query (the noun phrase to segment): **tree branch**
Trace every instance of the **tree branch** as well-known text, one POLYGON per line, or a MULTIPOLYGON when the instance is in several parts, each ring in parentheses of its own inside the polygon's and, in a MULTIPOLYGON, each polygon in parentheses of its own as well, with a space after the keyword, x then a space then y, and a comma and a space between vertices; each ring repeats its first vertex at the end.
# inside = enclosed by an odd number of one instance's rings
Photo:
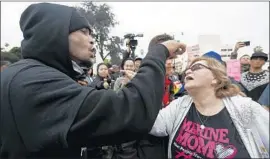
POLYGON ((110 52, 106 54, 103 60, 107 58, 110 54, 110 52))

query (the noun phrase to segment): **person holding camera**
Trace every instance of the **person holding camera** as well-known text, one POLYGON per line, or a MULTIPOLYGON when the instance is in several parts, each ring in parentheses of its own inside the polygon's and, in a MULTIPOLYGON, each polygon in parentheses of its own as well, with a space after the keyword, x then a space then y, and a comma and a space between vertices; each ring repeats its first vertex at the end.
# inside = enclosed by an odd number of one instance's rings
MULTIPOLYGON (((247 54, 243 55, 240 58, 241 69, 241 73, 243 73, 249 71, 250 66, 249 61, 250 63, 250 56, 247 54)), ((239 49, 247 46, 248 45, 244 43, 246 42, 237 42, 233 51, 231 54, 231 59, 237 59, 238 55, 238 51, 239 49)))
POLYGON ((121 68, 124 69, 123 66, 124 68, 124 63, 128 58, 129 60, 129 58, 134 60, 134 64, 135 68, 134 71, 136 72, 138 71, 140 66, 143 59, 139 57, 135 57, 137 58, 131 56, 132 50, 131 51, 130 39, 127 39, 126 46, 126 50, 123 54, 123 60, 122 58, 121 68))

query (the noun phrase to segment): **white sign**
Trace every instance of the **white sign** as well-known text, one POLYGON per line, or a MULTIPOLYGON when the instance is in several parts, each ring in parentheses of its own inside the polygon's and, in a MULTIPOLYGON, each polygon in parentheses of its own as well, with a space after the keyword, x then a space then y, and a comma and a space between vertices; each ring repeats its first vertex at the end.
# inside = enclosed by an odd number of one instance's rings
POLYGON ((214 51, 218 53, 220 53, 221 46, 221 42, 220 37, 219 35, 200 35, 198 39, 198 43, 200 47, 200 51, 201 55, 202 55, 210 51, 214 51))

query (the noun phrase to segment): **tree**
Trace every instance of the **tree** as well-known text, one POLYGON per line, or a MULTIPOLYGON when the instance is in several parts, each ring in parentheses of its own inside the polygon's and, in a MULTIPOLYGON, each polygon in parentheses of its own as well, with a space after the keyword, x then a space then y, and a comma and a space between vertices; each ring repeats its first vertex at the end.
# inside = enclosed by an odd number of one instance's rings
POLYGON ((102 59, 103 61, 106 58, 105 51, 109 51, 109 56, 111 52, 112 51, 106 50, 111 47, 105 44, 110 39, 109 35, 110 29, 119 23, 115 20, 115 16, 112 12, 110 6, 104 3, 105 4, 98 5, 91 1, 87 1, 82 3, 80 7, 77 8, 79 12, 80 12, 85 15, 90 24, 93 31, 94 31, 93 35, 95 39, 97 44, 97 48, 102 59))
POLYGON ((109 59, 104 59, 103 63, 104 62, 106 64, 110 64, 111 63, 109 59))
MULTIPOLYGON (((17 62, 20 58, 21 60, 21 53, 20 49, 21 51, 20 47, 14 47, 12 48, 8 51, 7 52, 5 48, 1 48, 1 60, 5 61, 6 60, 11 62, 12 63, 17 62)), ((10 45, 7 43, 6 42, 5 47, 7 47, 10 45)))
POLYGON ((14 54, 15 55, 19 58, 21 59, 22 58, 21 53, 21 48, 19 47, 14 47, 10 49, 9 52, 10 53, 14 54))
POLYGON ((106 50, 110 51, 106 54, 109 55, 110 55, 111 59, 111 64, 115 64, 117 65, 121 64, 121 60, 120 56, 124 51, 121 47, 122 41, 121 43, 121 38, 117 36, 116 36, 111 39, 109 40, 111 40, 110 44, 106 45, 106 50))
POLYGON ((6 61, 10 61, 12 63, 17 62, 19 59, 17 56, 11 53, 7 52, 1 52, 1 60, 6 61))
POLYGON ((4 43, 6 44, 4 45, 6 48, 10 46, 9 45, 8 43, 4 43))

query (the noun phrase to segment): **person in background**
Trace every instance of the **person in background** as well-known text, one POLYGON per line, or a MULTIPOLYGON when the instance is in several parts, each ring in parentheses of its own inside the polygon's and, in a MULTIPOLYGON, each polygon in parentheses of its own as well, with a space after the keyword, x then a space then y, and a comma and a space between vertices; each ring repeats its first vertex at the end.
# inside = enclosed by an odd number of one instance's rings
POLYGON ((104 63, 99 63, 97 66, 97 75, 94 80, 90 85, 90 86, 99 90, 104 89, 110 89, 111 87, 111 78, 109 72, 108 66, 104 63))
POLYGON ((1 72, 11 64, 11 62, 7 61, 2 61, 1 59, 1 72))
MULTIPOLYGON (((184 80, 183 73, 185 70, 179 75, 179 78, 182 85, 181 86, 177 93, 176 93, 174 97, 176 98, 174 99, 176 99, 183 96, 188 94, 187 90, 186 92, 184 85, 186 84, 184 84, 184 80)), ((191 63, 196 57, 190 54, 188 54, 188 56, 187 65, 185 69, 189 68, 187 67, 190 66, 191 63)))
POLYGON ((171 80, 175 83, 180 81, 179 76, 181 73, 182 67, 182 63, 178 63, 177 65, 175 60, 177 57, 174 58, 172 58, 172 64, 173 68, 172 66, 171 80))
MULTIPOLYGON (((174 98, 174 84, 170 77, 173 73, 173 62, 172 57, 171 59, 167 59, 165 64, 166 70, 165 82, 165 86, 164 90, 165 90, 163 97, 163 107, 166 107, 174 98)), ((174 39, 173 37, 167 34, 160 34, 151 39, 150 43, 148 48, 152 47, 151 46, 165 41, 174 39)), ((181 49, 181 53, 184 53, 186 51, 184 47, 182 51, 181 49)))
POLYGON ((199 57, 194 60, 185 72, 185 87, 189 95, 184 96, 175 100, 167 107, 160 111, 150 134, 157 136, 169 136, 168 158, 172 159, 201 158, 215 158, 219 159, 224 158, 269 158, 269 114, 262 106, 254 101, 250 98, 241 96, 244 95, 238 87, 232 84, 227 75, 225 67, 218 61, 213 58, 205 57, 199 57))
POLYGON ((95 77, 93 71, 93 67, 90 67, 87 73, 88 75, 92 80, 93 81, 95 77))
POLYGON ((137 72, 138 71, 140 66, 143 59, 139 57, 136 57, 134 60, 135 68, 135 72, 137 72))
MULTIPOLYGON (((250 57, 250 56, 246 54, 240 57, 241 70, 241 73, 248 71, 249 71, 250 63, 249 65, 250 57)), ((243 47, 247 47, 246 46, 243 42, 237 42, 233 51, 231 54, 231 59, 237 59, 238 55, 238 50, 243 47)))
POLYGON ((121 76, 120 71, 120 67, 116 65, 112 65, 111 69, 110 67, 111 71, 111 76, 112 80, 116 81, 118 77, 119 78, 121 76))
POLYGON ((122 61, 120 67, 121 70, 125 69, 123 68, 124 66, 124 62, 129 58, 130 58, 131 50, 129 43, 129 38, 126 43, 126 48, 124 52, 123 51, 123 56, 122 61))
MULTIPOLYGON (((114 85, 114 89, 115 91, 119 91, 122 88, 130 81, 128 77, 126 76, 128 75, 123 74, 121 77, 117 78, 114 85)), ((129 71, 134 72, 134 76, 135 74, 135 67, 134 62, 133 60, 128 58, 128 59, 125 60, 124 64, 123 69, 129 71)))
POLYGON ((250 62, 250 68, 248 72, 244 72, 241 76, 241 83, 245 90, 247 96, 251 98, 255 101, 258 102, 259 99, 265 89, 269 83, 269 71, 267 70, 263 70, 262 68, 265 63, 268 59, 268 55, 265 53, 261 52, 257 52, 252 54, 250 62))
POLYGON ((242 67, 242 70, 240 70, 246 72, 247 69, 248 71, 250 64, 250 56, 247 54, 245 54, 241 56, 240 59, 240 63, 242 67))
POLYGON ((173 60, 171 59, 167 59, 165 65, 166 69, 165 84, 165 90, 163 98, 163 107, 166 107, 170 102, 174 100, 174 82, 171 77, 173 74, 173 60))
MULTIPOLYGON (((246 94, 246 89, 242 86, 241 82, 236 81, 233 77, 229 76, 228 76, 232 83, 233 84, 237 85, 240 89, 242 92, 246 94)), ((227 64, 224 60, 222 63, 225 67, 226 68, 227 68, 227 64)))
MULTIPOLYGON (((126 60, 126 59, 130 58, 131 53, 131 49, 129 43, 128 45, 128 41, 126 47, 127 47, 125 52, 123 53, 123 57, 121 65, 121 69, 123 69, 124 65, 124 63, 126 60)), ((142 58, 138 57, 134 58, 136 59, 132 59, 134 60, 135 68, 135 72, 137 72, 141 64, 142 60, 142 58)))

